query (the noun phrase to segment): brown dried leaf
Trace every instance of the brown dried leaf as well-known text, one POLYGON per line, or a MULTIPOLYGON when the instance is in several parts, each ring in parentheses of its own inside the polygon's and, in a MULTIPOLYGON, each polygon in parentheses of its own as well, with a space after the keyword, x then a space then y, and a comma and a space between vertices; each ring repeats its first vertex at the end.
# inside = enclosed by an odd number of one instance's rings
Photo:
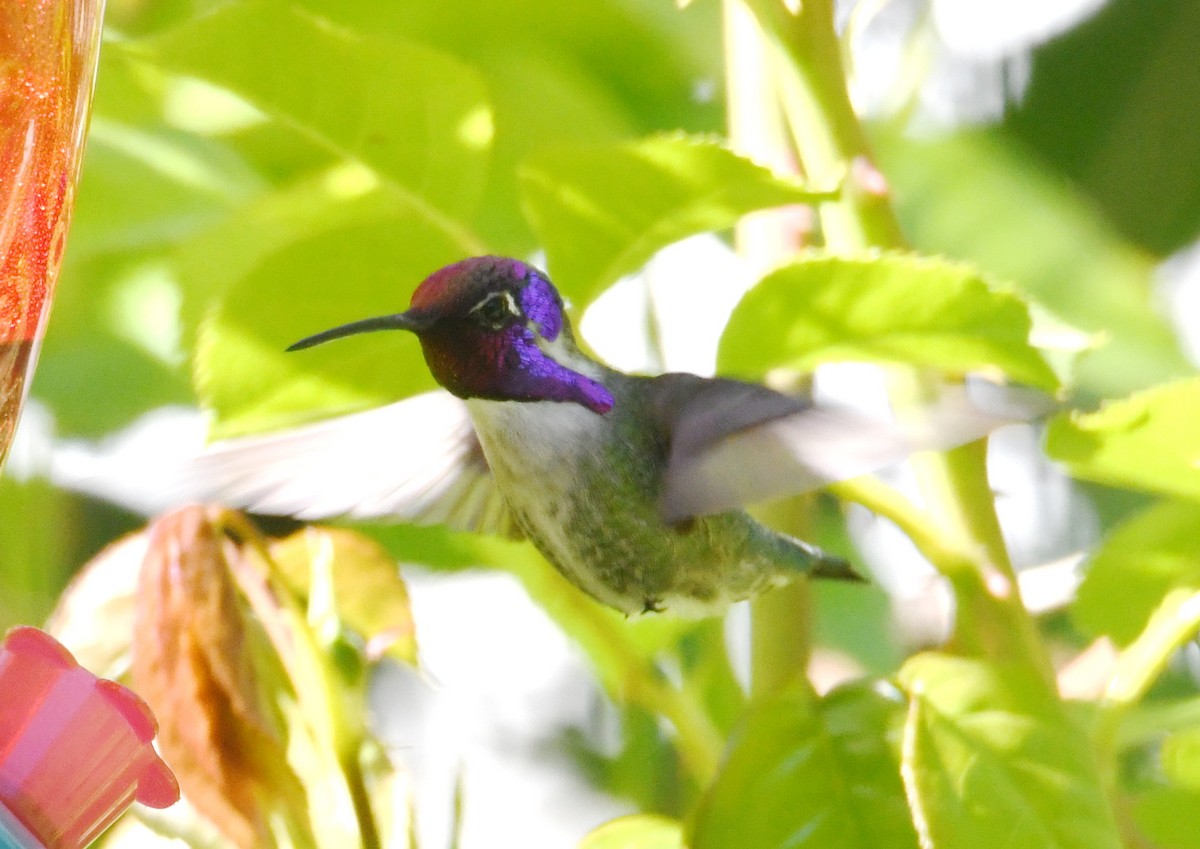
POLYGON ((246 849, 275 845, 267 812, 283 806, 289 827, 306 821, 303 789, 287 766, 282 734, 258 681, 278 678, 277 671, 261 668, 268 656, 254 648, 261 635, 240 599, 229 566, 243 554, 221 529, 221 510, 189 506, 160 518, 149 527, 149 545, 137 588, 137 612, 132 650, 134 686, 159 718, 159 744, 189 800, 235 844, 246 849))

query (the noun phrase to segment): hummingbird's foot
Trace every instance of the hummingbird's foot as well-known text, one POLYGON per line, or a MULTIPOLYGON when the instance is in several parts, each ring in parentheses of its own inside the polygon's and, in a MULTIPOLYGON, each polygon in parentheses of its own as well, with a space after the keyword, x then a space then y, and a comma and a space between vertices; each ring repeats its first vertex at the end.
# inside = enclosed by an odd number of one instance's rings
POLYGON ((696 528, 698 521, 696 517, 691 516, 667 523, 671 530, 678 534, 684 535, 692 533, 696 528))
POLYGON ((666 609, 662 606, 662 602, 661 598, 647 597, 644 600, 642 613, 659 613, 664 611, 666 609))

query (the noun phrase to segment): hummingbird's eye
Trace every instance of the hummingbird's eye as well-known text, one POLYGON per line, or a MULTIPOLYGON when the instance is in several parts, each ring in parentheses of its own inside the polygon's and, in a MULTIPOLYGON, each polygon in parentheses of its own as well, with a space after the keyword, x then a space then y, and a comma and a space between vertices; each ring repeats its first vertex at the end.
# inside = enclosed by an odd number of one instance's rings
POLYGON ((499 330, 508 325, 515 318, 520 317, 520 311, 512 294, 507 291, 492 292, 471 309, 470 313, 478 323, 491 330, 499 330))

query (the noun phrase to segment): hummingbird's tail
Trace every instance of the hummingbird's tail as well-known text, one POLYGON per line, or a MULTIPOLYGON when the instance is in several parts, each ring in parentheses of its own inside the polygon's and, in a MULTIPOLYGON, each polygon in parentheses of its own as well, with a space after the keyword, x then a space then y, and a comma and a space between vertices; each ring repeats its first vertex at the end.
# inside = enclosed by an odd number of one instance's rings
POLYGON ((775 537, 783 550, 781 559, 789 568, 785 576, 790 577, 798 571, 816 578, 832 579, 858 583, 866 583, 866 578, 859 574, 847 560, 828 553, 813 545, 786 535, 776 533, 775 537))
POLYGON ((811 572, 814 577, 833 579, 858 583, 866 583, 867 579, 856 571, 847 560, 819 551, 819 558, 815 563, 811 572))

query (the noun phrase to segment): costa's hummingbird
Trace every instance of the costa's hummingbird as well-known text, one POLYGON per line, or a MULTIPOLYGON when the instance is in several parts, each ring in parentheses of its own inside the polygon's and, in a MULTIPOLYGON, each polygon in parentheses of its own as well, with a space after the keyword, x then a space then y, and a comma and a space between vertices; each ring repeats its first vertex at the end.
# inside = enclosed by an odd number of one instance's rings
MULTIPOLYGON (((742 504, 870 470, 914 450, 907 437, 858 416, 826 410, 755 384, 684 374, 636 377, 608 368, 579 350, 560 295, 544 273, 516 259, 486 256, 467 259, 437 270, 417 287, 406 312, 353 322, 304 338, 287 349, 292 352, 358 333, 395 329, 416 334, 432 376, 445 390, 276 435, 239 440, 210 452, 206 460, 220 469, 222 496, 255 509, 312 518, 338 514, 360 517, 386 516, 525 537, 570 581, 597 600, 627 613, 668 609, 699 616, 770 587, 809 575, 858 581, 847 562, 760 524, 740 508, 742 504), (823 447, 832 441, 854 443, 854 458, 848 466, 823 447)), ((993 424, 965 426, 984 433, 993 424)))

